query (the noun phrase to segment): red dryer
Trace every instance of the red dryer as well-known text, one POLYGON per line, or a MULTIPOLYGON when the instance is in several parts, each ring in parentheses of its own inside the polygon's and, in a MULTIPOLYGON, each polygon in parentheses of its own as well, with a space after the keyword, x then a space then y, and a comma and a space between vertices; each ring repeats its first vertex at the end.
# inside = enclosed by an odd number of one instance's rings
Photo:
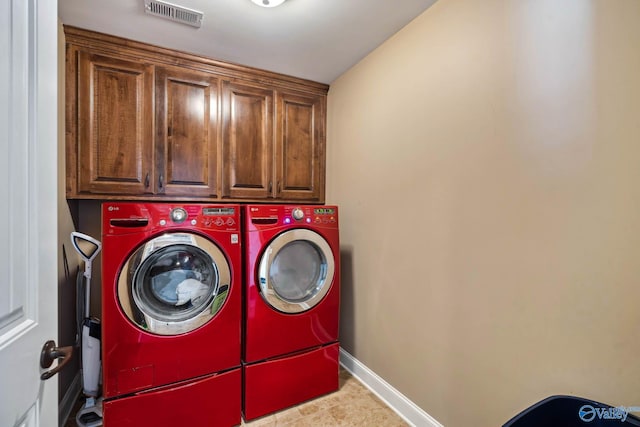
POLYGON ((245 313, 243 359, 244 389, 243 409, 244 419, 249 420, 280 410, 338 389, 338 368, 339 346, 338 339, 340 291, 338 210, 336 206, 244 205, 244 236, 246 272, 245 281, 245 313))
POLYGON ((241 422, 241 263, 240 206, 234 205, 105 202, 102 206, 102 310, 103 420, 105 427, 200 425, 231 426, 241 422))

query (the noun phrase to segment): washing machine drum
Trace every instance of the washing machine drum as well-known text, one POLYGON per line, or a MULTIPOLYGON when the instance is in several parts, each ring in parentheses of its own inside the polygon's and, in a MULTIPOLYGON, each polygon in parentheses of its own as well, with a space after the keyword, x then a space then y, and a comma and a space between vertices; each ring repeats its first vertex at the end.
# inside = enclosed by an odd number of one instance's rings
POLYGON ((207 323, 220 311, 229 293, 231 276, 229 264, 221 250, 212 242, 196 234, 184 233, 170 233, 155 238, 140 246, 129 258, 122 268, 118 281, 118 300, 123 311, 132 323, 148 332, 160 335, 177 335, 191 331, 207 323))
POLYGON ((304 229, 293 229, 278 235, 265 249, 259 264, 258 273, 261 295, 267 304, 284 313, 299 313, 307 311, 318 305, 327 294, 333 282, 335 267, 335 262, 330 246, 322 236, 310 230, 304 229))

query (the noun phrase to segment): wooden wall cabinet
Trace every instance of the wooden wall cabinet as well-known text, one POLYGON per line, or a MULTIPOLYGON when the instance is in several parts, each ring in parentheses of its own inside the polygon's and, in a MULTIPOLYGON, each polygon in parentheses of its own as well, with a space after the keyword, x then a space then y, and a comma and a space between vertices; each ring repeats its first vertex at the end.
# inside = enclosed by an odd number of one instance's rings
POLYGON ((224 124, 223 139, 223 188, 222 193, 224 197, 262 200, 279 200, 321 202, 324 196, 324 153, 325 105, 323 97, 283 91, 274 91, 226 81, 223 85, 224 124))
POLYGON ((277 106, 275 155, 276 161, 276 197, 288 200, 324 201, 325 170, 325 116, 325 97, 284 91, 277 94, 276 101, 277 106))
POLYGON ((66 45, 66 141, 67 199, 177 200, 218 201, 259 201, 323 203, 325 174, 325 126, 327 85, 201 57, 102 34, 65 26, 66 45))
POLYGON ((77 193, 142 195, 151 191, 149 179, 149 175, 154 173, 152 150, 153 146, 153 67, 148 64, 84 52, 78 52, 77 61, 78 73, 77 106, 78 138, 77 152, 71 152, 68 161, 73 162, 73 156, 77 163, 77 193))
POLYGON ((225 198, 254 199, 260 200, 273 198, 273 119, 274 95, 273 90, 230 82, 223 82, 223 163, 223 186, 222 193, 225 198))
POLYGON ((219 79, 208 74, 174 68, 157 67, 156 72, 156 148, 155 152, 157 168, 157 193, 168 196, 217 198, 218 152, 218 131, 219 79))

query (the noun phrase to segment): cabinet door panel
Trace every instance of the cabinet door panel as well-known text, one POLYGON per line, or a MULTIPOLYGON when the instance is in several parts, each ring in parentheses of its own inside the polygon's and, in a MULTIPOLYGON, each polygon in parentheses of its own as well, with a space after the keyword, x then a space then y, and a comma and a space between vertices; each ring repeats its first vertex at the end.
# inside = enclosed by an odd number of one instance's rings
POLYGON ((148 177, 153 176, 153 160, 152 151, 153 139, 151 115, 152 111, 152 103, 153 67, 147 64, 137 63, 79 51, 78 64, 78 129, 79 139, 78 172, 80 192, 111 194, 142 194, 150 192, 148 177))
POLYGON ((276 153, 278 176, 277 195, 280 199, 318 201, 324 196, 324 132, 323 111, 325 104, 324 97, 320 96, 314 97, 289 93, 279 93, 277 107, 278 111, 277 154, 276 153))
POLYGON ((196 197, 216 197, 218 133, 218 80, 206 74, 175 69, 158 68, 156 77, 157 139, 157 155, 160 173, 158 177, 158 192, 168 195, 180 195, 196 197))
POLYGON ((273 91, 241 85, 236 83, 225 82, 223 86, 224 108, 223 155, 224 162, 223 171, 223 196, 237 198, 263 199, 273 197, 273 91))

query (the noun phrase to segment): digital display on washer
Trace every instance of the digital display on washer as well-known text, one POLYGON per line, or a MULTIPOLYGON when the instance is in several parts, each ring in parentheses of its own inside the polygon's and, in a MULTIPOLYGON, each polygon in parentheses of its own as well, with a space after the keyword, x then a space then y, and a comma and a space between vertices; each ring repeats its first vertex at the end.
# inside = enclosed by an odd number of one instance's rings
POLYGON ((234 215, 235 213, 235 208, 203 208, 202 213, 206 216, 221 216, 234 215))
POLYGON ((335 214, 335 209, 331 208, 315 208, 314 210, 314 214, 321 215, 331 215, 335 214))

